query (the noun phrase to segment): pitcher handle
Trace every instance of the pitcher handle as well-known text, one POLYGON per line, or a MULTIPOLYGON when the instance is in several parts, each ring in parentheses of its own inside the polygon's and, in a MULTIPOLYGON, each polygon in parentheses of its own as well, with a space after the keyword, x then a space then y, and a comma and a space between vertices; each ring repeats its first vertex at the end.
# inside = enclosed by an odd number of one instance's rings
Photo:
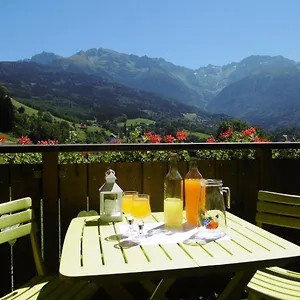
POLYGON ((223 194, 224 193, 227 195, 225 196, 227 201, 226 202, 227 209, 230 209, 231 207, 230 208, 231 204, 231 197, 230 188, 228 187, 222 187, 223 194))

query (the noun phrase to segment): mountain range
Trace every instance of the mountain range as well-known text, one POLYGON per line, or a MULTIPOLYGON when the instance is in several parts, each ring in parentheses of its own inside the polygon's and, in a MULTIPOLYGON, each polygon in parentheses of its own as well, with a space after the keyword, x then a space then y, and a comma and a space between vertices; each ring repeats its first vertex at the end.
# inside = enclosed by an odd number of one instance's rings
MULTIPOLYGON (((179 111, 183 108, 178 103, 184 104, 189 111, 206 112, 207 116, 212 113, 225 114, 268 129, 283 127, 300 126, 300 121, 297 116, 300 109, 300 63, 281 56, 252 55, 238 62, 233 62, 223 66, 210 65, 196 69, 191 69, 173 64, 162 58, 151 58, 147 56, 139 56, 120 53, 112 50, 100 48, 81 51, 69 57, 64 57, 51 53, 43 52, 25 60, 13 63, 0 63, 0 82, 5 84, 9 75, 18 63, 18 68, 31 69, 40 76, 44 73, 52 72, 52 82, 59 82, 63 73, 65 77, 78 75, 85 83, 93 86, 96 79, 111 85, 117 84, 132 89, 137 93, 151 93, 145 101, 150 101, 153 97, 157 99, 156 105, 159 111, 160 104, 167 100, 180 106, 179 111)), ((92 97, 101 99, 102 92, 96 89, 92 97)), ((15 72, 13 77, 16 81, 22 72, 15 72)), ((76 91, 81 90, 80 83, 77 83, 76 91)), ((31 80, 28 71, 27 80, 31 80)), ((85 88, 86 92, 92 87, 85 88)), ((22 92, 19 88, 17 95, 22 92)), ((34 96, 29 93, 28 97, 34 96)), ((176 107, 172 113, 178 109, 176 107)), ((12 81, 8 84, 13 85, 12 81)))
POLYGON ((79 72, 73 72, 60 69, 54 66, 35 63, 36 62, 0 62, 0 85, 4 85, 8 88, 10 95, 27 105, 39 110, 48 111, 55 116, 75 122, 84 122, 87 120, 98 120, 100 126, 107 122, 124 122, 129 119, 136 119, 140 118, 157 122, 157 126, 162 126, 159 124, 167 124, 171 126, 172 122, 181 123, 181 126, 197 127, 202 129, 215 127, 221 120, 230 119, 222 114, 211 114, 197 107, 149 92, 130 88, 95 75, 91 75, 79 72), (185 122, 179 120, 184 118, 185 122))

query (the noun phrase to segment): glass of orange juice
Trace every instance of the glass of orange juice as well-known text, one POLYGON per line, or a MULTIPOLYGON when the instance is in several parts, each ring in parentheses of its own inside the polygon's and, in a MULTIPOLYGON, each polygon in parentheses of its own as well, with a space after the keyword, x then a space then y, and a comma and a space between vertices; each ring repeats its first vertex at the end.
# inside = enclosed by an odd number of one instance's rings
POLYGON ((131 213, 132 207, 132 205, 134 198, 138 196, 138 192, 136 191, 125 191, 123 192, 122 203, 122 211, 125 215, 125 217, 129 226, 127 232, 124 234, 130 235, 134 233, 133 225, 134 221, 134 218, 131 213))
POLYGON ((131 215, 135 218, 139 219, 138 225, 139 229, 139 236, 137 237, 146 237, 143 233, 144 223, 144 218, 148 217, 151 213, 150 200, 150 195, 148 194, 138 194, 138 196, 134 197, 132 201, 131 215))

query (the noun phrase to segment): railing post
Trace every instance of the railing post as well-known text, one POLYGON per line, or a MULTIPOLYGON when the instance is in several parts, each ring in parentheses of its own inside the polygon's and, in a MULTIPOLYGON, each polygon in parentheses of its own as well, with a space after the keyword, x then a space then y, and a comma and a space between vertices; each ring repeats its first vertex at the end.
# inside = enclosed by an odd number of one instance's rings
POLYGON ((272 185, 272 170, 271 172, 272 164, 272 149, 266 148, 261 148, 257 149, 257 157, 259 158, 260 162, 260 174, 259 189, 266 190, 272 190, 273 186, 272 185))
POLYGON ((57 272, 59 263, 59 226, 58 193, 58 152, 44 152, 43 155, 43 196, 43 218, 44 240, 44 259, 47 271, 50 272, 57 272))

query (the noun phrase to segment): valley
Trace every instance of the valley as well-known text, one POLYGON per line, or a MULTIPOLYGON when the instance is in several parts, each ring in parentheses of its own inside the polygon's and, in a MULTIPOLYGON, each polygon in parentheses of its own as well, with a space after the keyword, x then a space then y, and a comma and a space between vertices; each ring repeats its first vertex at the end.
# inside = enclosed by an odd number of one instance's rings
POLYGON ((300 127, 298 116, 299 109, 300 64, 281 56, 250 56, 238 62, 233 62, 223 66, 208 65, 194 70, 172 64, 161 58, 123 54, 112 50, 100 48, 78 52, 70 57, 62 57, 56 54, 43 52, 23 61, 11 62, 0 62, 0 84, 7 87, 16 111, 23 105, 28 118, 42 113, 50 114, 55 123, 66 126, 77 132, 79 142, 84 143, 109 141, 111 135, 125 139, 137 126, 144 132, 152 131, 163 135, 174 134, 179 130, 185 130, 191 137, 191 141, 204 141, 215 132, 220 122, 239 119, 268 131, 300 127), (87 128, 80 128, 81 124, 87 124, 87 128))
POLYGON ((101 48, 84 50, 80 51, 69 57, 64 57, 51 53, 42 52, 25 61, 41 64, 76 73, 100 76, 111 82, 115 82, 134 89, 151 92, 176 101, 197 107, 209 113, 219 113, 228 115, 262 127, 268 130, 284 127, 300 126, 297 114, 292 112, 298 111, 297 104, 298 87, 300 83, 298 74, 300 69, 300 63, 281 56, 253 55, 245 58, 238 62, 231 62, 223 66, 209 65, 194 69, 178 66, 161 58, 154 58, 121 53, 113 50, 101 48), (266 83, 266 78, 272 79, 275 85, 268 86, 268 91, 258 88, 266 83), (280 103, 285 103, 283 111, 280 103), (281 86, 280 92, 277 87, 281 86))

